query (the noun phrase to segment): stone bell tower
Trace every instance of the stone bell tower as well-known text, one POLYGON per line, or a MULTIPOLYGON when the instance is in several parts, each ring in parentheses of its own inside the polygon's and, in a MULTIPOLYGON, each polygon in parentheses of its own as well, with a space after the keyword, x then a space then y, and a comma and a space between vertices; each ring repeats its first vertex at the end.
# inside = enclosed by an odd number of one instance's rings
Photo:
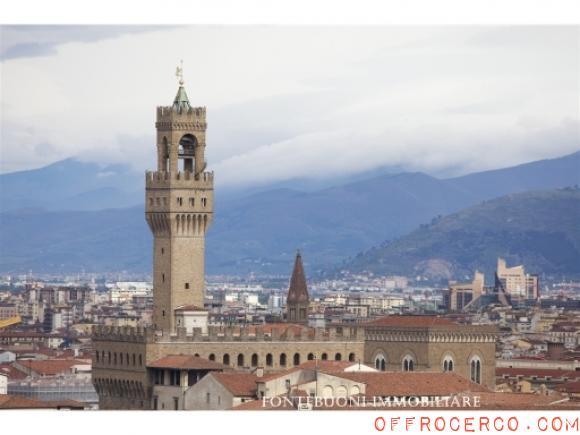
POLYGON ((180 325, 176 324, 175 310, 183 307, 203 309, 205 289, 204 259, 205 255, 205 234, 211 223, 213 215, 213 172, 205 172, 206 164, 204 154, 206 143, 206 107, 191 107, 183 85, 182 70, 178 67, 177 74, 180 78, 178 91, 172 105, 157 107, 157 171, 146 173, 146 219, 154 237, 153 291, 154 299, 153 324, 156 328, 173 333, 180 325))
POLYGON ((291 278, 287 297, 286 314, 286 320, 291 323, 308 324, 309 304, 309 295, 306 282, 306 278, 300 252, 298 251, 296 255, 294 267, 291 278))

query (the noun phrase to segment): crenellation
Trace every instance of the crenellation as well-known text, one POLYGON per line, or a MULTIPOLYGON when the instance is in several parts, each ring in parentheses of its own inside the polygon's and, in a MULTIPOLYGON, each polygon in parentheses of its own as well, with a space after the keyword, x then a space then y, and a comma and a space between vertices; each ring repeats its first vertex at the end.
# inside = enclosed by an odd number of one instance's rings
POLYGON ((205 171, 199 174, 199 177, 196 179, 193 172, 189 171, 180 171, 176 172, 162 171, 146 171, 146 188, 151 189, 160 189, 179 188, 188 189, 209 190, 213 190, 214 173, 211 171, 205 171))

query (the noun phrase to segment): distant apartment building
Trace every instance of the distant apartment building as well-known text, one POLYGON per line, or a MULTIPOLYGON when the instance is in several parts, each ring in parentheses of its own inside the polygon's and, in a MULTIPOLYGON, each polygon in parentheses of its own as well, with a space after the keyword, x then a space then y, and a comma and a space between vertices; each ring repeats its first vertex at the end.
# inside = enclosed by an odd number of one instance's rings
POLYGON ((455 281, 449 281, 449 289, 443 294, 443 303, 447 311, 463 311, 467 309, 495 303, 507 306, 520 302, 539 299, 539 280, 537 275, 526 273, 523 265, 507 267, 504 259, 498 258, 494 287, 486 288, 484 282, 484 274, 476 270, 473 281, 460 283, 455 281))
POLYGON ((115 304, 132 303, 136 297, 141 298, 152 297, 152 284, 147 282, 115 282, 115 283, 108 285, 110 302, 115 304))
POLYGON ((18 309, 18 307, 14 304, 2 303, 4 304, 0 304, 0 320, 8 319, 16 316, 19 314, 18 309))
POLYGON ((454 281, 450 281, 449 285, 449 289, 444 296, 444 300, 447 310, 452 311, 461 311, 471 303, 476 300, 484 294, 484 274, 476 270, 473 281, 465 283, 458 283, 454 281))
POLYGON ((73 324, 75 319, 74 310, 72 306, 65 305, 67 306, 55 306, 45 311, 43 326, 44 332, 56 332, 63 329, 67 329, 73 324))
POLYGON ((8 391, 7 385, 8 387, 8 377, 6 374, 0 373, 0 395, 6 395, 8 391))
POLYGON ((539 280, 537 275, 530 274, 526 273, 524 266, 520 265, 512 267, 507 267, 505 259, 498 258, 495 283, 496 292, 502 292, 509 296, 512 301, 516 301, 528 299, 538 299, 539 295, 539 280))
POLYGON ((404 276, 387 276, 384 281, 384 285, 385 289, 389 290, 400 289, 406 289, 408 285, 408 278, 404 276))

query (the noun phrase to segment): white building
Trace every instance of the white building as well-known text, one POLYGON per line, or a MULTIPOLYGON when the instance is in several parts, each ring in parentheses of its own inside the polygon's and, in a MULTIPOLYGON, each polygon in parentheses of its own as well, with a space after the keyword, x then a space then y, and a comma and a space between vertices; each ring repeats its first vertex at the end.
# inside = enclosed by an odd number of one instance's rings
POLYGON ((8 377, 6 374, 2 373, 0 373, 0 395, 6 395, 8 390, 8 377))
POLYGON ((112 284, 107 284, 107 288, 109 289, 109 298, 111 303, 120 304, 131 302, 134 296, 148 297, 152 297, 153 288, 152 283, 146 282, 116 282, 112 284))

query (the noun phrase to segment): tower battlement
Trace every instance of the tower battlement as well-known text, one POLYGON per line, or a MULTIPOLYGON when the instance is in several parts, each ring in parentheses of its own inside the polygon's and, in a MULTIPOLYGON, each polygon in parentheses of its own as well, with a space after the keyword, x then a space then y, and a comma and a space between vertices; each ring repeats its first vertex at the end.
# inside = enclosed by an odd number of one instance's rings
POLYGON ((177 111, 171 106, 163 106, 161 107, 157 107, 157 120, 155 125, 157 129, 161 131, 174 130, 199 130, 203 131, 207 129, 206 114, 206 107, 197 107, 181 112, 177 111))
POLYGON ((168 172, 162 171, 146 171, 146 188, 173 188, 196 189, 213 189, 213 185, 214 175, 212 171, 203 171, 196 180, 195 174, 189 171, 168 172))

